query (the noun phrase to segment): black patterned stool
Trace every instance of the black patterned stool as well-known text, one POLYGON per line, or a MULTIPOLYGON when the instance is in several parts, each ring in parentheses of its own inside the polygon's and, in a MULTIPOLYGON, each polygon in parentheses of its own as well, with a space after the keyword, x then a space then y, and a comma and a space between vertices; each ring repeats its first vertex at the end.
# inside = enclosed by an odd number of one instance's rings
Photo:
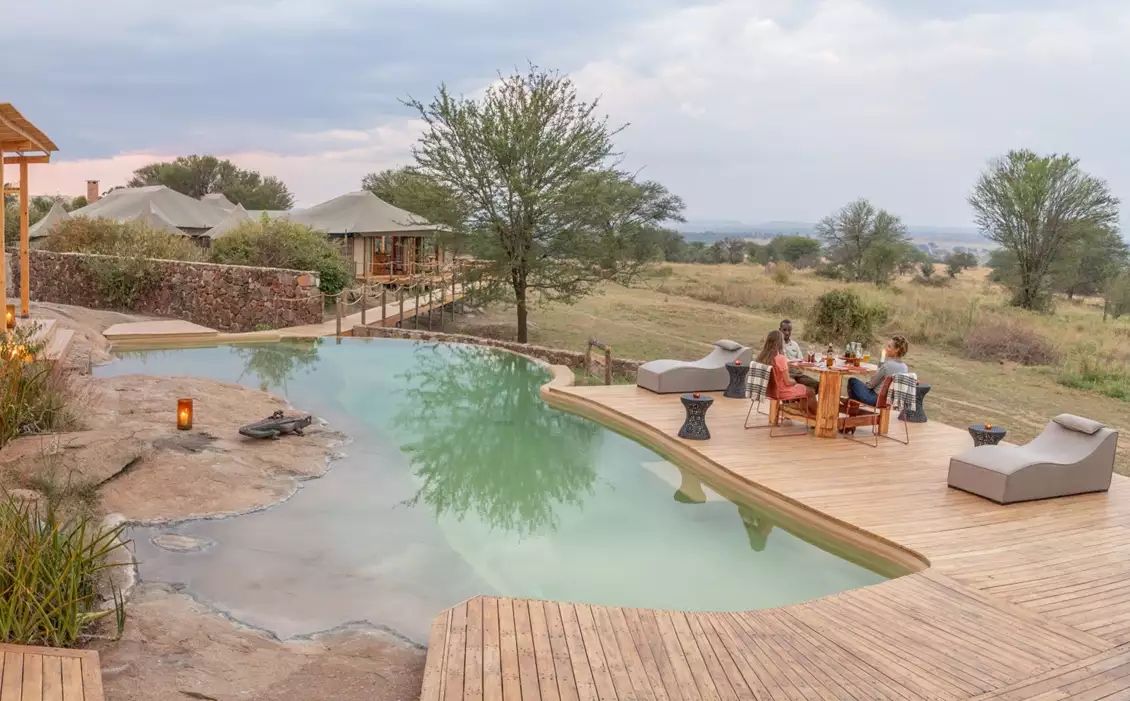
POLYGON ((967 428, 974 441, 974 446, 995 445, 999 444, 1006 434, 1006 430, 997 426, 987 427, 983 425, 974 425, 967 428))
POLYGON ((692 440, 708 440, 711 436, 705 420, 705 416, 707 411, 713 403, 713 398, 709 396, 695 396, 691 394, 683 394, 680 398, 686 412, 685 422, 678 432, 679 437, 692 440))
POLYGON ((928 421, 924 408, 924 397, 931 390, 931 385, 927 384, 918 384, 916 390, 916 407, 914 411, 909 411, 903 410, 898 417, 899 421, 904 421, 912 423, 924 423, 928 421))
POLYGON ((726 368, 729 374, 729 383, 722 396, 729 398, 742 399, 747 398, 746 379, 751 366, 737 363, 727 363, 726 368))

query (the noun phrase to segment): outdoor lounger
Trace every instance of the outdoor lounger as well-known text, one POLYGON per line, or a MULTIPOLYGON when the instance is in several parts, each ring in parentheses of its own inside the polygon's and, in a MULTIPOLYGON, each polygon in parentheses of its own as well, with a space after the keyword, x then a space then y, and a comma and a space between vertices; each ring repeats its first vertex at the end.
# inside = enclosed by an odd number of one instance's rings
POLYGON ((714 343, 715 347, 709 355, 697 361, 657 360, 648 362, 640 366, 637 372, 637 386, 659 393, 678 393, 720 391, 725 389, 729 383, 729 375, 725 364, 737 361, 747 365, 752 360, 752 350, 734 341, 721 340, 714 343))
POLYGON ((1098 422, 1069 414, 1062 414, 1054 418, 1037 437, 1026 445, 1016 447, 992 445, 974 447, 951 459, 948 480, 949 486, 1004 504, 1109 490, 1112 479, 1118 433, 1098 422))

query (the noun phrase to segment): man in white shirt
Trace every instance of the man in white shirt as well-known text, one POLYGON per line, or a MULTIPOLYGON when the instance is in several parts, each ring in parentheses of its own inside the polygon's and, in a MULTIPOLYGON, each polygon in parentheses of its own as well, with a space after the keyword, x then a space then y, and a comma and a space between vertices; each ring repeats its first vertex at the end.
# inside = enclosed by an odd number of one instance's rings
MULTIPOLYGON (((792 320, 785 319, 780 324, 779 328, 784 338, 784 354, 789 362, 806 359, 799 345, 792 337, 792 320)), ((815 389, 819 389, 819 380, 806 374, 799 368, 790 367, 790 375, 798 383, 815 389)))

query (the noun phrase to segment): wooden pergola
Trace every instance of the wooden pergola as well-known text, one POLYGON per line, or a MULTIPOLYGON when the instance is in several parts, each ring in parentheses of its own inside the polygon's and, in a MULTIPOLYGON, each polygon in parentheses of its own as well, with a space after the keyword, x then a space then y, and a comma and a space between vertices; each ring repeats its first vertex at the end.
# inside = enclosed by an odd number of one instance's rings
MULTIPOLYGON (((54 143, 9 103, 0 103, 0 186, 5 182, 4 165, 18 165, 20 178, 18 187, 9 188, 4 185, 3 194, 18 194, 19 200, 20 234, 20 317, 29 317, 30 294, 28 166, 32 164, 45 164, 49 162, 50 154, 58 150, 54 143)), ((4 255, 0 257, 1 262, 6 255, 6 246, 3 240, 5 217, 4 207, 0 206, 0 250, 4 255)), ((7 291, 6 266, 0 263, 0 290, 7 291)))

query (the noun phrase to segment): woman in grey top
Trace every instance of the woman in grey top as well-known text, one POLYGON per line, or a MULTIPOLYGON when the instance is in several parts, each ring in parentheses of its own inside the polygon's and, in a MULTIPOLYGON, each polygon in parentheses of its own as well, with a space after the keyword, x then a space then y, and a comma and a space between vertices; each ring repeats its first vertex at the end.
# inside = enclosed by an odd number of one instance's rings
POLYGON ((907 339, 902 336, 895 336, 890 339, 885 347, 885 359, 878 368, 877 372, 866 382, 856 378, 850 378, 848 384, 848 396, 852 399, 871 406, 876 406, 878 399, 877 391, 886 377, 909 372, 908 366, 902 361, 909 349, 907 339))

